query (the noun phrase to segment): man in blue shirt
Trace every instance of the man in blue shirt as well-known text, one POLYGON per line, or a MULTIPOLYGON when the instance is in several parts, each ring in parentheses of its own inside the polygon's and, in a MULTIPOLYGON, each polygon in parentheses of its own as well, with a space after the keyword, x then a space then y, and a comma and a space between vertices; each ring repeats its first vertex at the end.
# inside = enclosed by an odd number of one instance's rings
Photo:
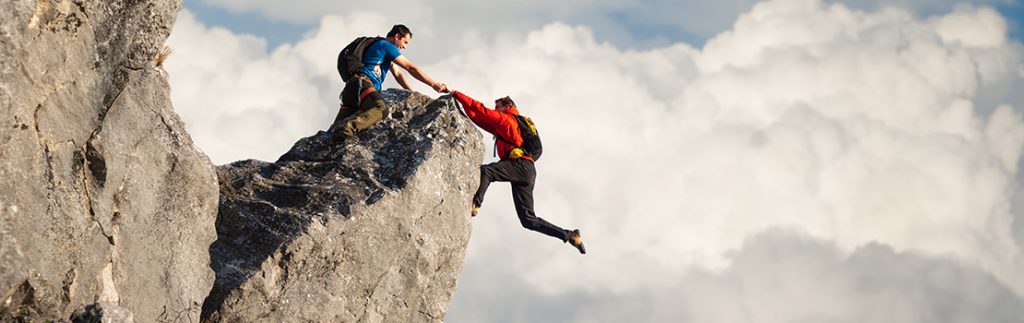
POLYGON ((353 137, 381 120, 383 116, 385 105, 380 93, 382 85, 389 71, 393 73, 397 82, 406 90, 412 90, 404 74, 393 66, 400 66, 415 78, 439 92, 447 91, 445 84, 435 81, 429 77, 419 68, 401 54, 400 50, 406 48, 412 37, 412 32, 405 26, 400 24, 394 26, 385 39, 380 39, 368 46, 363 54, 363 68, 347 82, 341 94, 342 105, 334 124, 336 137, 340 139, 353 137))

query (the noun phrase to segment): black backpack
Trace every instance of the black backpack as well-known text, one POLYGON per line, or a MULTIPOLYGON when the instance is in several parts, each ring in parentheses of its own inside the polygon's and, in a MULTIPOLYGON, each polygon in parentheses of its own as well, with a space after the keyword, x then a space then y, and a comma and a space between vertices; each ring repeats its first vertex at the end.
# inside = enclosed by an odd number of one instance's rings
POLYGON ((494 136, 504 142, 515 147, 523 150, 526 156, 530 157, 535 161, 539 160, 543 150, 542 144, 536 126, 530 118, 519 115, 512 115, 515 117, 523 142, 523 146, 515 146, 515 144, 498 136, 494 136))
POLYGON ((363 58, 364 53, 369 46, 379 40, 385 39, 381 37, 359 37, 346 46, 339 54, 337 64, 337 68, 341 77, 344 82, 348 82, 353 77, 364 67, 363 58))

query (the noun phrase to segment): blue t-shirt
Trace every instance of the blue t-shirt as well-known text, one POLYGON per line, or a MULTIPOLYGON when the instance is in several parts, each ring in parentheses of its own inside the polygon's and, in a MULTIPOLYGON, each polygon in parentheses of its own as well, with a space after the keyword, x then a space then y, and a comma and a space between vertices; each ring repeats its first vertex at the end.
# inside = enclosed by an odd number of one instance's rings
POLYGON ((363 58, 364 65, 362 71, 365 75, 369 77, 376 89, 380 91, 383 83, 387 74, 390 69, 392 61, 401 55, 399 49, 385 39, 381 39, 368 47, 364 53, 363 58))

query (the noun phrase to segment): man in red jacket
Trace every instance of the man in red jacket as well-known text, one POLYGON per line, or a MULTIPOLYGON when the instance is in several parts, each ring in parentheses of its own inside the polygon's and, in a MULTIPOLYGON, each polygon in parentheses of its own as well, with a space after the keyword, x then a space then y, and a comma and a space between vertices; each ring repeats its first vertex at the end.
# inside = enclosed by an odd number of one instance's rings
POLYGON ((565 230, 536 216, 533 207, 533 190, 536 176, 535 161, 530 155, 522 155, 521 148, 523 141, 515 115, 519 113, 513 101, 507 97, 496 100, 494 109, 486 108, 483 104, 460 92, 454 90, 453 95, 464 108, 465 113, 475 124, 496 137, 495 151, 500 157, 500 161, 481 166, 480 185, 472 201, 472 215, 475 216, 490 183, 496 181, 511 182, 513 201, 519 218, 523 227, 568 242, 581 253, 585 253, 579 230, 565 230), (517 148, 521 150, 514 153, 517 148))

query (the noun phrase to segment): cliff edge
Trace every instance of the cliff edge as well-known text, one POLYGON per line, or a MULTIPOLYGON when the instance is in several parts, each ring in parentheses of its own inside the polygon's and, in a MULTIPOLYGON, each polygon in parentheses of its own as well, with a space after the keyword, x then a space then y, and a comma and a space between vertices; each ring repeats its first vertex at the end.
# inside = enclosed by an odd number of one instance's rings
POLYGON ((83 0, 18 0, 0 2, 0 179, 0 321, 118 320, 127 322, 266 321, 441 322, 454 289, 470 234, 469 203, 477 184, 483 148, 481 135, 448 97, 436 100, 403 90, 384 91, 390 116, 361 135, 359 141, 335 142, 325 131, 303 139, 275 163, 249 160, 216 167, 193 143, 169 100, 169 85, 158 56, 181 6, 180 0, 87 1, 83 0))
POLYGON ((391 89, 383 93, 392 115, 360 135, 360 141, 335 142, 326 131, 301 140, 275 163, 247 160, 218 167, 221 201, 217 224, 218 239, 210 248, 212 267, 217 273, 216 283, 202 310, 204 321, 442 322, 455 286, 470 235, 469 205, 478 181, 483 148, 480 134, 449 98, 434 100, 417 93, 391 89))

